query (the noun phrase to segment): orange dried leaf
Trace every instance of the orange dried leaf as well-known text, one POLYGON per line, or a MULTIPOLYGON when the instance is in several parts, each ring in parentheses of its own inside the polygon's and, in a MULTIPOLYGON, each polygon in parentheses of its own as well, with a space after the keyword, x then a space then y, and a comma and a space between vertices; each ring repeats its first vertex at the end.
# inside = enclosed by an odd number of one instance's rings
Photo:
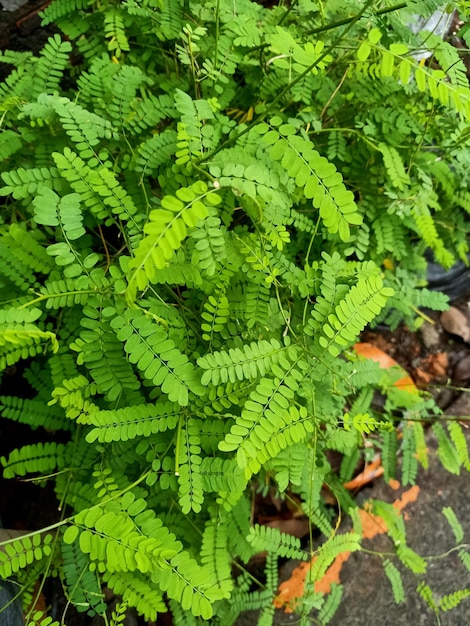
POLYGON ((400 511, 401 511, 409 504, 416 501, 418 497, 420 491, 420 487, 418 485, 414 485, 408 490, 403 493, 401 498, 395 501, 392 505, 400 511))
POLYGON ((360 509, 359 514, 362 526, 362 537, 365 539, 371 539, 377 535, 387 533, 387 527, 383 519, 380 517, 371 513, 371 512, 365 509, 360 509))
MULTIPOLYGON (((344 552, 338 555, 337 555, 332 564, 326 571, 322 579, 314 583, 314 590, 319 593, 328 594, 331 590, 331 585, 335 583, 340 584, 340 574, 343 563, 347 561, 351 553, 352 552, 344 552)), ((311 565, 313 565, 314 560, 312 560, 311 565)))
POLYGON ((291 613, 294 611, 297 600, 303 596, 304 592, 306 576, 311 566, 311 562, 302 562, 294 569, 289 579, 288 579, 280 584, 278 593, 273 601, 275 608, 284 608, 285 613, 291 613))
POLYGON ((344 487, 349 490, 358 489, 372 481, 379 476, 383 475, 384 471, 382 466, 380 457, 377 457, 369 464, 365 467, 363 471, 356 476, 351 480, 345 483, 344 482, 344 487))
POLYGON ((398 380, 393 383, 393 385, 403 390, 413 394, 419 394, 418 390, 415 384, 411 378, 397 362, 382 350, 369 343, 366 342, 362 343, 356 343, 353 347, 354 351, 359 355, 371 360, 377 362, 382 369, 398 368, 404 375, 398 380))

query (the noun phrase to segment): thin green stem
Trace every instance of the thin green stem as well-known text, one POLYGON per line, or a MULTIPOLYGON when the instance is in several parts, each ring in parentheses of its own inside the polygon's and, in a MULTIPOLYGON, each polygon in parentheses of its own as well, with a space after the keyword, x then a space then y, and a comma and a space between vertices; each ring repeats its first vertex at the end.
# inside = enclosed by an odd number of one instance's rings
MULTIPOLYGON (((217 68, 218 58, 218 49, 220 33, 220 21, 219 23, 220 18, 219 13, 220 15, 220 0, 217 0, 216 4, 215 27, 216 30, 215 35, 214 63, 214 68, 217 68)), ((214 95, 214 92, 216 81, 213 81, 212 88, 212 95, 214 95)))
POLYGON ((175 467, 174 472, 175 476, 179 477, 179 459, 180 455, 181 435, 182 429, 184 416, 180 415, 178 423, 176 440, 175 449, 175 467))
POLYGON ((278 23, 279 27, 283 23, 290 13, 296 6, 298 4, 298 0, 293 0, 285 13, 283 14, 278 23))
POLYGON ((336 132, 352 134, 356 135, 360 139, 370 146, 374 151, 381 151, 375 143, 364 136, 364 134, 355 129, 349 128, 345 128, 329 127, 327 128, 323 128, 310 132, 313 136, 321 133, 336 132))
MULTIPOLYGON (((311 30, 306 33, 310 35, 325 32, 331 30, 350 24, 357 21, 361 18, 363 14, 369 5, 362 11, 362 12, 359 18, 355 16, 334 22, 326 26, 316 28, 311 30)), ((378 16, 397 11, 407 7, 407 2, 401 2, 396 5, 377 10, 374 15, 378 16)))
POLYGON ((40 296, 18 307, 18 310, 24 309, 34 305, 45 300, 67 296, 82 294, 86 294, 95 295, 99 292, 93 289, 89 289, 87 290, 78 290, 66 292, 55 294, 45 294, 40 296))

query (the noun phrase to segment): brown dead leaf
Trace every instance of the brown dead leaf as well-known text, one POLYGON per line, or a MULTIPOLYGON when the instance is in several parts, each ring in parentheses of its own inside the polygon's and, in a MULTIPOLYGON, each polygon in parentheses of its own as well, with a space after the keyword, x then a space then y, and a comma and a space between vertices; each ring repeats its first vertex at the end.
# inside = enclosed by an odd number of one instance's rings
POLYGON ((384 474, 384 469, 381 464, 381 460, 378 455, 370 464, 366 465, 363 471, 357 475, 351 480, 347 482, 343 485, 346 489, 350 490, 354 490, 362 487, 372 481, 376 478, 384 474))
POLYGON ((447 378, 448 358, 446 353, 435 353, 427 355, 420 363, 419 367, 414 370, 414 378, 419 385, 424 386, 436 378, 447 378))
POLYGON ((296 537, 300 539, 307 535, 309 531, 309 521, 307 518, 301 519, 292 518, 290 519, 279 519, 271 521, 264 525, 271 527, 279 529, 280 531, 296 537))
POLYGON ((444 353, 438 353, 429 355, 432 361, 431 363, 432 373, 437 377, 447 377, 447 371, 449 364, 448 358, 447 354, 443 352, 444 353))
POLYGON ((368 343, 358 343, 353 346, 355 353, 364 357, 364 358, 372 360, 378 363, 382 369, 396 368, 402 372, 403 376, 398 379, 393 385, 412 394, 419 394, 418 390, 412 379, 400 365, 384 351, 372 344, 368 343))
POLYGON ((418 385, 423 386, 424 386, 428 385, 433 378, 433 375, 423 369, 419 367, 414 370, 414 377, 418 385))

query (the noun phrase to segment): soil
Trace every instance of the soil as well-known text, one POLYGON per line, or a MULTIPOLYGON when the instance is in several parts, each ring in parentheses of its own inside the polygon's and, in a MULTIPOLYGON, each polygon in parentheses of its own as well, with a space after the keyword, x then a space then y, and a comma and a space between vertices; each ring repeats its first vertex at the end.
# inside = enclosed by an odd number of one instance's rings
MULTIPOLYGON (((38 13, 49 4, 43 0, 32 0, 28 1, 18 0, 11 1, 5 0, 0 0, 0 50, 9 49, 17 51, 29 51, 36 53, 40 51, 46 43, 48 38, 56 30, 51 27, 40 28, 41 20, 38 13)), ((10 71, 11 67, 0 63, 0 80, 4 79, 10 71)))

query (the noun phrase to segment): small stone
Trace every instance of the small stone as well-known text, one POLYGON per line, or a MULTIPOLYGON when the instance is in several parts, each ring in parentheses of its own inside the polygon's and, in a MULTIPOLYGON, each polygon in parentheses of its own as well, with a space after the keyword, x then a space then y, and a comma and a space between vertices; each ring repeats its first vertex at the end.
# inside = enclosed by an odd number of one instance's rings
POLYGON ((1 1, 2 9, 5 11, 13 12, 17 10, 28 3, 28 0, 3 0, 1 1))
POLYGON ((442 327, 449 333, 461 337, 464 341, 469 342, 470 340, 470 326, 468 317, 459 309, 455 307, 450 307, 450 309, 442 313, 440 319, 442 327))
POLYGON ((436 347, 439 343, 439 331, 435 324, 425 321, 420 328, 421 337, 424 345, 427 349, 432 349, 436 347))
POLYGON ((454 380, 457 385, 462 385, 470 380, 470 355, 466 355, 457 362, 454 368, 454 380))

